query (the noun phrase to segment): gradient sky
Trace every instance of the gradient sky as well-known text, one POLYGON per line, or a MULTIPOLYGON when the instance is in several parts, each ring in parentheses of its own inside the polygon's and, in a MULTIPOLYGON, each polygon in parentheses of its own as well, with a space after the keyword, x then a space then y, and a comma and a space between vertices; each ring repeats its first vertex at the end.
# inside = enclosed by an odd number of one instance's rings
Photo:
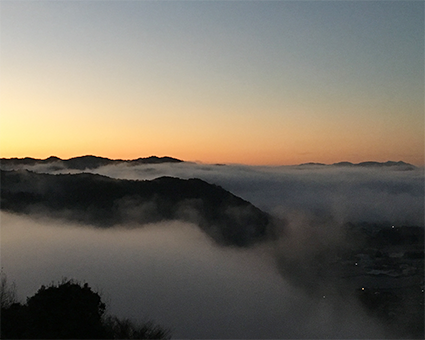
POLYGON ((211 163, 284 164, 315 162, 402 160, 419 165, 424 164, 424 1, 7 1, 1 0, 1 80, 0 152, 2 157, 30 157, 44 158, 53 155, 65 158, 88 154, 124 159, 158 155, 211 163))

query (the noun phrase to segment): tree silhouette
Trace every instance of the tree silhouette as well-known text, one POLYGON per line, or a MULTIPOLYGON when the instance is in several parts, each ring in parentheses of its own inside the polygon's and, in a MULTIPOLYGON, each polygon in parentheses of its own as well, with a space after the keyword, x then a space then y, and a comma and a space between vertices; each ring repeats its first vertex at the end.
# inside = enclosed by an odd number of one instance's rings
POLYGON ((16 286, 14 282, 13 283, 9 285, 7 277, 7 275, 1 269, 0 278, 0 296, 1 308, 6 308, 10 307, 13 303, 17 302, 16 295, 16 286))
POLYGON ((67 281, 57 286, 53 285, 47 288, 42 286, 35 295, 27 300, 28 311, 31 316, 31 333, 38 337, 51 339, 74 338, 104 338, 105 335, 102 324, 102 316, 105 310, 105 305, 102 301, 98 293, 93 292, 87 283, 82 286, 74 281, 67 281))

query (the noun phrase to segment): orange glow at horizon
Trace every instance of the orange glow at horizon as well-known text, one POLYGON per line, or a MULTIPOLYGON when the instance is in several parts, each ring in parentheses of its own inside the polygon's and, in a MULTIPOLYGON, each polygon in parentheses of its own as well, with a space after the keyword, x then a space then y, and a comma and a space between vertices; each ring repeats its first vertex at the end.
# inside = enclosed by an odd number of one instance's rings
POLYGON ((378 124, 367 117, 361 118, 324 120, 308 118, 301 119, 302 113, 290 116, 273 116, 273 120, 264 120, 260 114, 243 117, 239 115, 228 116, 216 114, 211 107, 209 114, 200 118, 188 110, 168 114, 166 109, 151 108, 156 118, 145 120, 134 115, 131 121, 120 121, 117 114, 101 119, 101 114, 91 114, 87 111, 80 111, 79 115, 73 114, 74 107, 63 110, 61 115, 55 114, 55 108, 45 104, 40 109, 35 109, 29 105, 16 102, 9 106, 3 105, 3 111, 14 113, 8 115, 2 114, 0 118, 0 155, 5 158, 18 157, 46 158, 53 155, 65 159, 88 154, 115 159, 132 159, 154 155, 175 157, 187 161, 196 161, 206 163, 235 163, 255 165, 290 165, 310 162, 333 163, 345 160, 350 162, 400 160, 420 166, 424 166, 424 155, 423 134, 420 120, 416 124, 401 121, 396 125, 377 128, 378 124), (407 126, 402 130, 403 123, 407 126))
POLYGON ((290 165, 310 162, 333 163, 345 160, 350 162, 400 160, 420 166, 424 165, 423 124, 421 120, 409 121, 402 116, 395 121, 379 120, 370 115, 347 117, 334 116, 323 120, 324 113, 314 115, 306 110, 294 106, 288 109, 292 114, 275 112, 270 108, 271 112, 265 120, 259 109, 244 115, 237 110, 231 115, 217 108, 211 107, 204 110, 208 114, 200 116, 189 106, 173 110, 165 106, 144 108, 152 112, 149 118, 137 115, 137 109, 128 109, 130 118, 121 121, 118 109, 104 106, 93 111, 67 101, 63 103, 47 102, 37 106, 35 99, 31 98, 23 103, 9 98, 2 106, 3 113, 0 117, 0 155, 5 158, 20 157, 46 158, 53 155, 65 159, 88 154, 116 159, 130 159, 152 156, 169 156, 188 161, 198 161, 206 163, 235 163, 255 165, 290 165))

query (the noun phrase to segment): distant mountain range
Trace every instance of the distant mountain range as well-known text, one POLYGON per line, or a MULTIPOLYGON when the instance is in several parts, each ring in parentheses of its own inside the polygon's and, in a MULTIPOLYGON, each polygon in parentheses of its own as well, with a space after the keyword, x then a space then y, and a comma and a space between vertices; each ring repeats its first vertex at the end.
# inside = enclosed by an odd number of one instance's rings
POLYGON ((53 175, 36 173, 26 170, 1 171, 1 209, 17 213, 46 215, 102 227, 110 227, 114 225, 141 224, 170 220, 180 220, 193 222, 217 242, 226 245, 247 246, 270 235, 271 221, 270 216, 243 199, 232 194, 219 186, 211 184, 199 179, 186 180, 172 177, 161 177, 150 181, 120 180, 90 173, 53 175))
POLYGON ((44 164, 49 165, 52 170, 67 169, 81 170, 90 169, 94 169, 102 166, 120 164, 134 165, 145 164, 172 163, 184 162, 181 160, 170 157, 162 157, 152 156, 145 158, 140 158, 132 160, 115 160, 107 158, 89 155, 63 160, 57 157, 53 156, 46 159, 37 159, 28 157, 24 158, 1 158, 0 161, 3 169, 18 169, 27 166, 32 166, 44 164))
POLYGON ((355 163, 347 162, 340 162, 331 164, 317 163, 312 162, 300 164, 299 166, 317 166, 336 167, 334 166, 343 167, 367 167, 371 168, 382 167, 396 167, 400 169, 407 170, 412 170, 416 168, 414 165, 401 161, 392 161, 382 162, 368 161, 366 162, 355 163))
MULTIPOLYGON (((46 159, 37 159, 28 157, 24 158, 0 158, 0 162, 2 170, 14 170, 41 165, 45 165, 51 171, 67 169, 72 170, 90 170, 109 165, 125 164, 131 166, 146 164, 175 163, 180 163, 185 161, 171 157, 162 157, 152 156, 144 158, 140 158, 131 160, 113 159, 102 157, 87 155, 63 160, 57 157, 53 156, 46 159)), ((416 168, 414 165, 401 161, 392 161, 382 162, 368 161, 359 163, 341 162, 330 164, 318 163, 312 162, 300 164, 297 166, 306 167, 311 166, 336 167, 367 167, 371 168, 384 167, 392 167, 401 170, 412 170, 416 168)), ((225 164, 216 164, 220 166, 225 164)))

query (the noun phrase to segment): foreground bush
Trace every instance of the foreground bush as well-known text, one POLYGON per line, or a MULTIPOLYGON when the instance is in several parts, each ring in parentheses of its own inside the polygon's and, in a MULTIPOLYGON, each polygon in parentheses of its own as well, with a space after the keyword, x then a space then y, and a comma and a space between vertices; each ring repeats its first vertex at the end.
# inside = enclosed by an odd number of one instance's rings
POLYGON ((42 286, 35 295, 27 299, 27 304, 13 303, 1 308, 1 338, 54 339, 166 339, 170 338, 168 331, 157 325, 150 323, 138 325, 127 319, 120 319, 114 316, 105 316, 105 305, 101 300, 100 295, 92 290, 87 284, 82 285, 72 280, 67 280, 57 285, 42 286))
POLYGON ((151 322, 141 324, 137 324, 126 318, 120 319, 115 316, 108 316, 105 320, 104 324, 107 332, 107 338, 120 339, 170 339, 170 332, 158 325, 156 325, 151 322))

